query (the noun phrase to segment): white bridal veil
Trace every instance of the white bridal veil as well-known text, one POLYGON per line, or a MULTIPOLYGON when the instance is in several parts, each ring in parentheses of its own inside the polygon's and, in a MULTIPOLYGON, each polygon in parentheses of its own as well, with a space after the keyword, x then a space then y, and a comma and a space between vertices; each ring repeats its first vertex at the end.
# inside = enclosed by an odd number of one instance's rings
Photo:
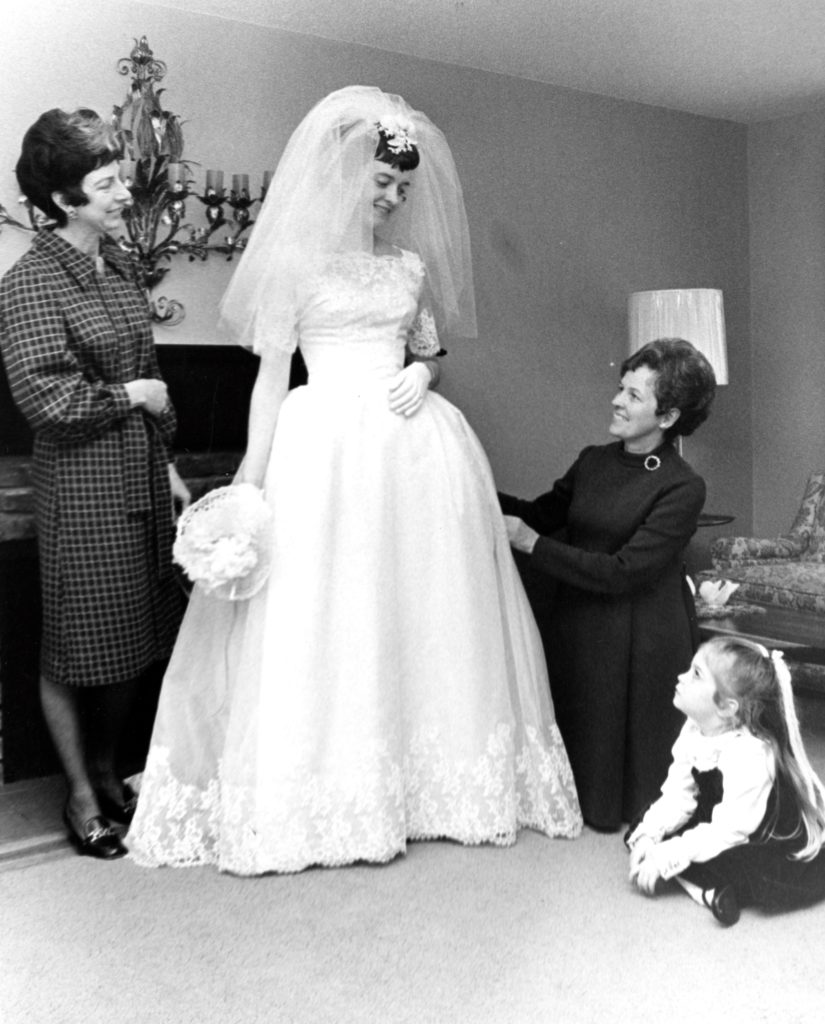
POLYGON ((422 113, 414 110, 401 98, 373 87, 351 86, 329 94, 306 115, 286 146, 249 241, 221 303, 221 320, 239 343, 259 352, 270 343, 292 348, 299 286, 327 254, 351 251, 373 252, 372 203, 372 177, 379 121, 392 121, 407 128, 420 153, 420 164, 413 173, 409 201, 397 210, 382 235, 387 241, 419 254, 426 268, 429 298, 439 331, 444 336, 473 337, 477 333, 469 235, 462 192, 450 149, 442 132, 422 113))

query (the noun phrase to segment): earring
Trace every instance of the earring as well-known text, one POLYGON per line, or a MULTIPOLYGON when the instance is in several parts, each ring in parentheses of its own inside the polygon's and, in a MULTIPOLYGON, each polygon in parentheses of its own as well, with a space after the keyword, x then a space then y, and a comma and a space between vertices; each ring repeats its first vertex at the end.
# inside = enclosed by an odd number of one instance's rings
POLYGON ((69 219, 73 220, 77 218, 78 214, 77 209, 71 206, 67 211, 67 215, 69 219))

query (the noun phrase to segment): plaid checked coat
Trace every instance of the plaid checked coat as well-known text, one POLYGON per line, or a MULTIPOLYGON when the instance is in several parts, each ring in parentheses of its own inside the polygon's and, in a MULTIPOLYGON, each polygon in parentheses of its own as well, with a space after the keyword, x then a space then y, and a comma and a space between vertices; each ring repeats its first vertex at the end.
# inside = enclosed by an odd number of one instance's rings
POLYGON ((176 424, 172 407, 156 418, 130 406, 124 383, 137 378, 159 378, 147 303, 129 259, 111 239, 101 246, 102 266, 50 231, 42 231, 0 283, 0 345, 14 399, 34 431, 33 470, 43 606, 41 669, 54 682, 82 686, 122 682, 137 676, 154 661, 169 654, 179 625, 182 597, 172 572, 173 509, 168 478, 169 448, 176 424))

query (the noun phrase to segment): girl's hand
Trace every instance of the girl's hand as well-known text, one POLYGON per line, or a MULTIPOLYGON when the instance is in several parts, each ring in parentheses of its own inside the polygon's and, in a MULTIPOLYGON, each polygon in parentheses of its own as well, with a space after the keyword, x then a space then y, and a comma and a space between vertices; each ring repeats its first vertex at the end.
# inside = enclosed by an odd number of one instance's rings
POLYGON ((635 879, 635 884, 638 889, 646 895, 651 896, 655 895, 655 888, 660 878, 662 877, 658 867, 653 857, 647 857, 640 863, 635 879))
POLYGON ((518 517, 505 514, 504 518, 510 546, 525 553, 531 553, 539 537, 538 533, 531 528, 518 517))
POLYGON ((390 382, 389 393, 389 406, 392 412, 408 417, 414 415, 423 403, 432 380, 431 372, 423 362, 413 362, 398 373, 390 382))
POLYGON ((635 884, 641 863, 643 862, 648 851, 655 845, 653 840, 648 836, 643 836, 633 844, 630 853, 629 880, 635 884))
POLYGON ((191 494, 188 488, 180 476, 174 463, 168 463, 168 470, 171 492, 174 504, 179 508, 179 512, 183 512, 188 507, 191 502, 191 494))

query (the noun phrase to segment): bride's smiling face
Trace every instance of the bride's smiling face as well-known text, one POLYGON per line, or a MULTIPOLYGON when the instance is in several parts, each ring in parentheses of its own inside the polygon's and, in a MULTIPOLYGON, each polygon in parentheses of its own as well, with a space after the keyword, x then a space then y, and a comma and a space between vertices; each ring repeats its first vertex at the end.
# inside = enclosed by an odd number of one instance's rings
POLYGON ((400 170, 380 160, 373 160, 373 189, 372 205, 373 213, 373 225, 377 227, 387 222, 399 205, 406 201, 412 182, 414 172, 400 170))

